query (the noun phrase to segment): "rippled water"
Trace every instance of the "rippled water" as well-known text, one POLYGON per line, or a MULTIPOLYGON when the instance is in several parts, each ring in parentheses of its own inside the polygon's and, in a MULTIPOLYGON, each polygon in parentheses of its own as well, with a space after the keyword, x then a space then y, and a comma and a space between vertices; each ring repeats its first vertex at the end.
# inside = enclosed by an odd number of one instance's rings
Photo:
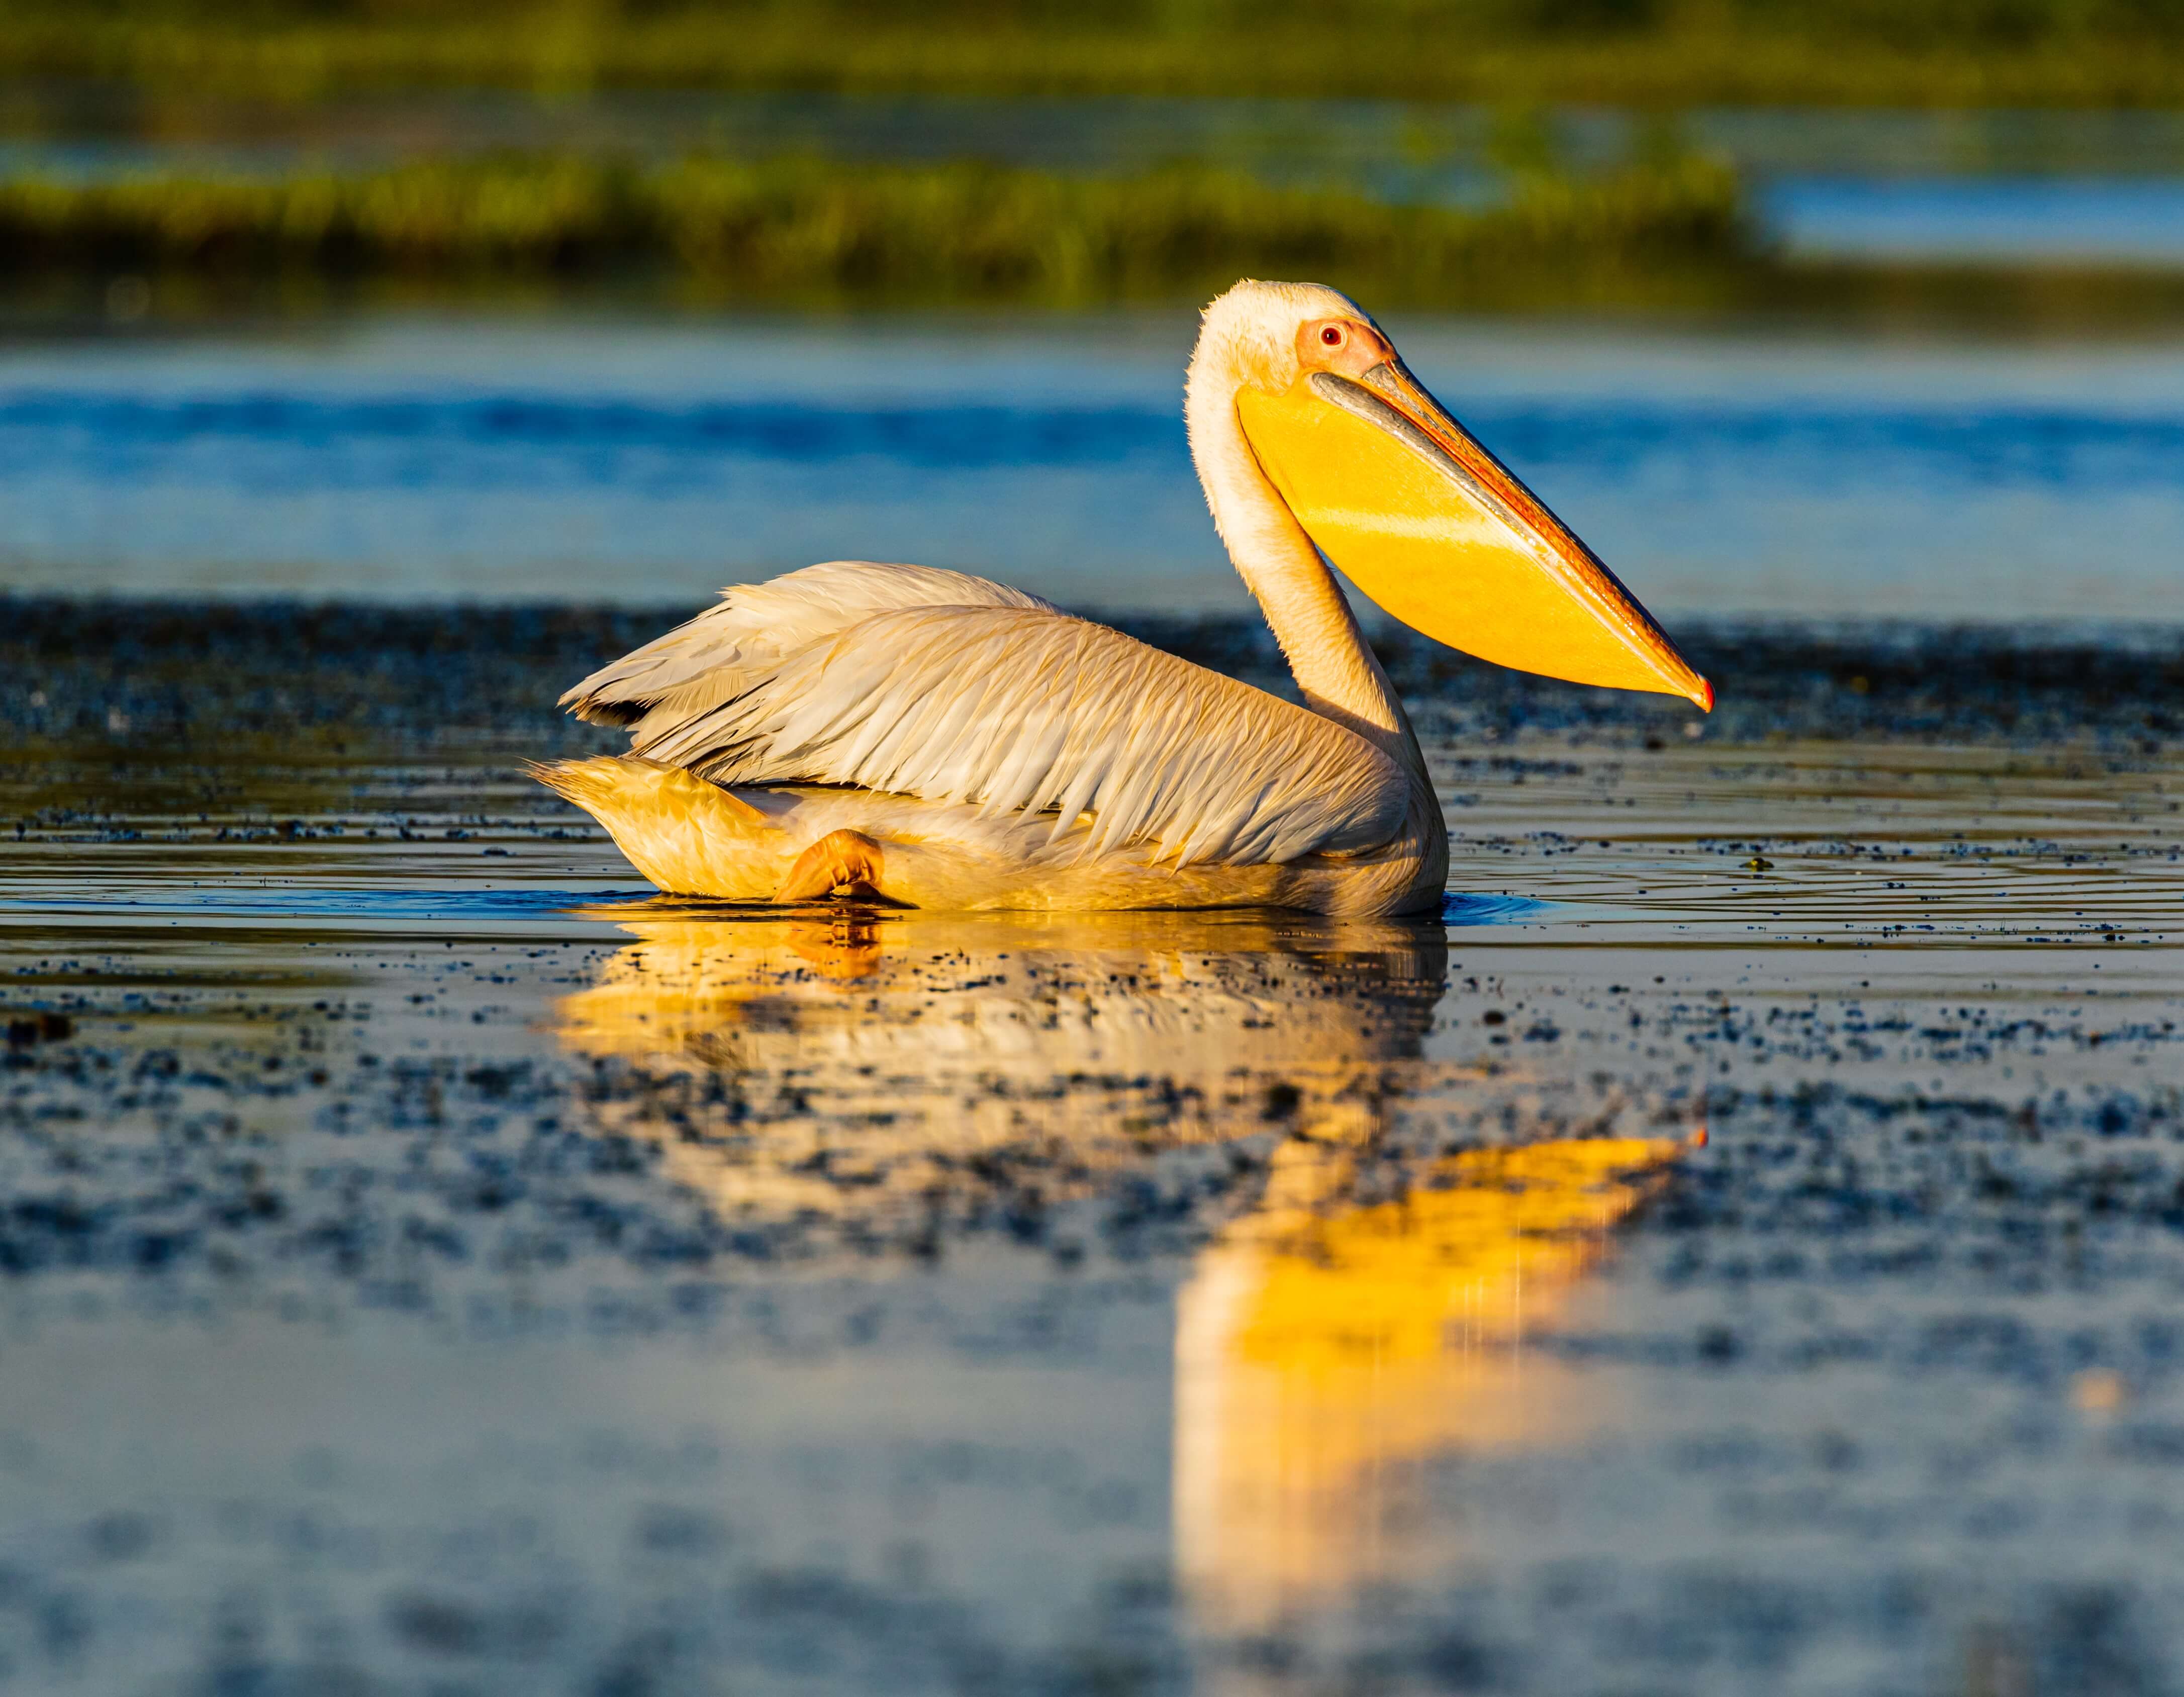
MULTIPOLYGON (((982 570, 1074 604, 1194 609, 1241 605, 1189 467, 1178 399, 1192 317, 1179 311, 1091 318, 366 319, 283 332, 0 345, 0 581, 20 588, 506 600, 604 597, 654 606, 828 557, 905 558, 982 570)), ((1781 615, 2126 620, 2157 616, 2177 584, 2174 537, 2184 532, 2184 360, 2171 342, 2014 344, 1423 320, 1392 321, 1412 366, 1658 609, 1781 615)))
MULTIPOLYGON (((506 721, 437 723, 393 670, 393 718, 342 718, 352 663, 320 659, 332 718, 150 717, 148 691, 187 656, 136 633, 0 694, 15 733, 0 771, 0 1556, 14 1577, 0 1649, 36 1689, 1060 1691, 2157 1691, 2179 1677, 2184 1178, 2184 768, 2173 739, 2087 698, 2077 735, 2013 738, 2001 719, 1953 741, 1653 735, 1654 719, 1523 717, 1432 744, 1456 854, 1441 923, 1347 926, 1277 915, 954 918, 851 908, 740 911, 653 897, 590 827, 513 767, 554 742, 543 665, 506 721)), ((1865 686, 1911 723, 1918 650, 1865 686)), ((436 666, 485 678, 506 659, 453 644, 436 666)))

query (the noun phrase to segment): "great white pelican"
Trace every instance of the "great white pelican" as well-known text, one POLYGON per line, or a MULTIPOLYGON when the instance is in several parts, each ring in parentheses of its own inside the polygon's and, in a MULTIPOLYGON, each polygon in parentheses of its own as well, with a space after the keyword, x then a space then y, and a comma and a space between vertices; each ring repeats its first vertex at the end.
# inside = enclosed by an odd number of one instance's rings
POLYGON ((541 767, 542 779, 597 818, 641 873, 668 892, 747 901, 797 903, 845 893, 939 910, 1278 907, 1359 916, 1433 910, 1448 868, 1446 827, 1416 737, 1328 561, 1389 614, 1426 635, 1490 661, 1582 683, 1678 694, 1708 709, 1712 690, 1606 566, 1412 376, 1385 335, 1354 302, 1327 287, 1245 281, 1206 308, 1185 384, 1189 444, 1218 531, 1293 669, 1301 706, 1176 658, 1022 592, 949 570, 838 560, 725 592, 720 604, 579 682, 562 700, 584 720, 627 727, 632 753, 541 767))

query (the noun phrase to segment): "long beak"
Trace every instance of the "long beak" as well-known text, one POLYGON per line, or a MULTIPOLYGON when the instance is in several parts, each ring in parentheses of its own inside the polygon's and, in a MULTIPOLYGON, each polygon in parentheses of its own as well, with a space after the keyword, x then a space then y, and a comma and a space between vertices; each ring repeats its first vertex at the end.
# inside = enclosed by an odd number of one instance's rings
POLYGON ((1646 611, 1584 543, 1392 358, 1354 379, 1325 370, 1309 372, 1284 394, 1245 388, 1238 393, 1239 418, 1258 460, 1314 543, 1364 593, 1393 617, 1432 637, 1491 662, 1580 683, 1680 695, 1710 711, 1713 693, 1646 611))

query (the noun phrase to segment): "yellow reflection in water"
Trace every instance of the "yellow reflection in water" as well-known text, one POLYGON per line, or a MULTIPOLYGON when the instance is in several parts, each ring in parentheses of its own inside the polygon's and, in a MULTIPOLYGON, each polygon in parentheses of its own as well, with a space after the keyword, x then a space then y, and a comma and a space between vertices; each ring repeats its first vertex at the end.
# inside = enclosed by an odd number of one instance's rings
POLYGON ((1446 947, 1438 927, 1219 914, 1055 915, 765 915, 727 920, 639 915, 617 918, 638 940, 606 961, 596 986, 563 1001, 556 1015, 565 1042, 582 1052, 630 1057, 720 1058, 761 1065, 778 1056, 786 1029, 822 1064, 902 1057, 926 1063, 962 1058, 1021 1072, 1154 1064, 1199 1079, 1252 1065, 1352 1063, 1413 1054, 1444 983, 1446 947))
MULTIPOLYGON (((562 1042, 577 1053, 634 1062, 689 1096, 693 1072, 734 1091, 743 1115, 722 1137, 667 1143, 676 1176, 736 1206, 867 1207, 880 1192, 908 1194, 934 1181, 936 1166, 1035 1143, 1050 1156, 1042 1180, 1051 1196, 1158 1148, 1233 1138, 1279 1125, 1326 1126, 1412 1076, 1445 980, 1446 946, 1438 926, 1330 924, 1302 917, 1206 915, 679 917, 622 918, 636 940, 605 961, 594 986, 560 1001, 555 1016, 562 1042), (852 1167, 870 1178, 866 1191, 844 1192, 841 1181, 852 1167)), ((638 1134, 662 1092, 603 1109, 638 1134)))
POLYGON ((1471 1150, 1443 1161, 1402 1199, 1365 1207, 1329 1207, 1350 1185, 1349 1151, 1296 1142, 1283 1148, 1261 1209, 1199 1260, 1180 1299, 1177 1339, 1175 1528, 1178 1563, 1209 1625, 1235 1632, 1270 1626, 1298 1606, 1350 1594, 1413 1562, 1427 1527, 1422 1504, 1426 1463, 1454 1449, 1567 1441, 1603 1413, 1596 1403, 1574 1404, 1572 1376, 1523 1360, 1523 1330, 1552 1311, 1601 1254, 1606 1231, 1638 1204, 1668 1162, 1690 1146, 1677 1139, 1596 1138, 1471 1150))
POLYGON ((556 1010, 562 1040, 577 1052, 636 1063, 647 1088, 600 1110, 662 1141, 671 1171, 727 1213, 836 1216, 891 1196, 915 1199, 983 1154, 1035 1145, 1047 1153, 1039 1182, 1060 1197, 1173 1144, 1283 1131, 1256 1206, 1199 1257, 1178 1299, 1173 1494, 1178 1562, 1206 1626, 1246 1632, 1412 1567, 1440 1528, 1422 1503, 1424 1470, 1451 1449, 1568 1441, 1604 1415, 1566 1369, 1523 1357, 1523 1333, 1567 1299, 1602 1252, 1607 1232, 1641 1201, 1686 1142, 1600 1137, 1473 1149, 1436 1163, 1398 1200, 1357 1205, 1358 1161, 1400 1114, 1437 1090, 1452 1104, 1487 1088, 1485 1074, 1421 1059, 1447 965, 1439 929, 1235 915, 694 917, 651 908, 619 918, 635 938, 556 1010), (701 1110, 726 1088, 737 1104, 709 1133, 701 1110))

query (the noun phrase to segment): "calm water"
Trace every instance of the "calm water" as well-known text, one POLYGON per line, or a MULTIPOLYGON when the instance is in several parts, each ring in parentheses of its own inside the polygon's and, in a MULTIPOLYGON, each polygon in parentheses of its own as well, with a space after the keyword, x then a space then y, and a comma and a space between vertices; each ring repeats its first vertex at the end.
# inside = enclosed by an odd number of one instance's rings
POLYGON ((510 765, 543 740, 523 725, 393 745, 198 726, 180 743, 136 740, 107 731, 13 741, 1 776, 0 985, 10 1032, 0 1081, 0 1558, 18 1577, 0 1628, 11 1677, 36 1690, 1353 1691, 2063 1692, 2164 1690, 2182 1672, 2184 1333, 2177 1327, 2183 767, 2172 748, 1635 739, 1544 732, 1434 747, 1459 892, 1440 924, 1343 926, 1255 915, 1054 921, 706 909, 649 898, 607 844, 510 765))
MULTIPOLYGON (((1192 315, 1168 311, 1097 317, 370 319, 263 332, 0 344, 0 582, 30 590, 674 602, 827 557, 902 559, 966 566, 1078 604, 1193 609, 1242 605, 1190 470, 1178 411, 1192 315)), ((2017 343, 1398 318, 1390 323, 1414 368, 1657 608, 1787 615, 2157 619, 2178 587, 2176 538, 2184 533, 2184 347, 2171 341, 2017 343)))

